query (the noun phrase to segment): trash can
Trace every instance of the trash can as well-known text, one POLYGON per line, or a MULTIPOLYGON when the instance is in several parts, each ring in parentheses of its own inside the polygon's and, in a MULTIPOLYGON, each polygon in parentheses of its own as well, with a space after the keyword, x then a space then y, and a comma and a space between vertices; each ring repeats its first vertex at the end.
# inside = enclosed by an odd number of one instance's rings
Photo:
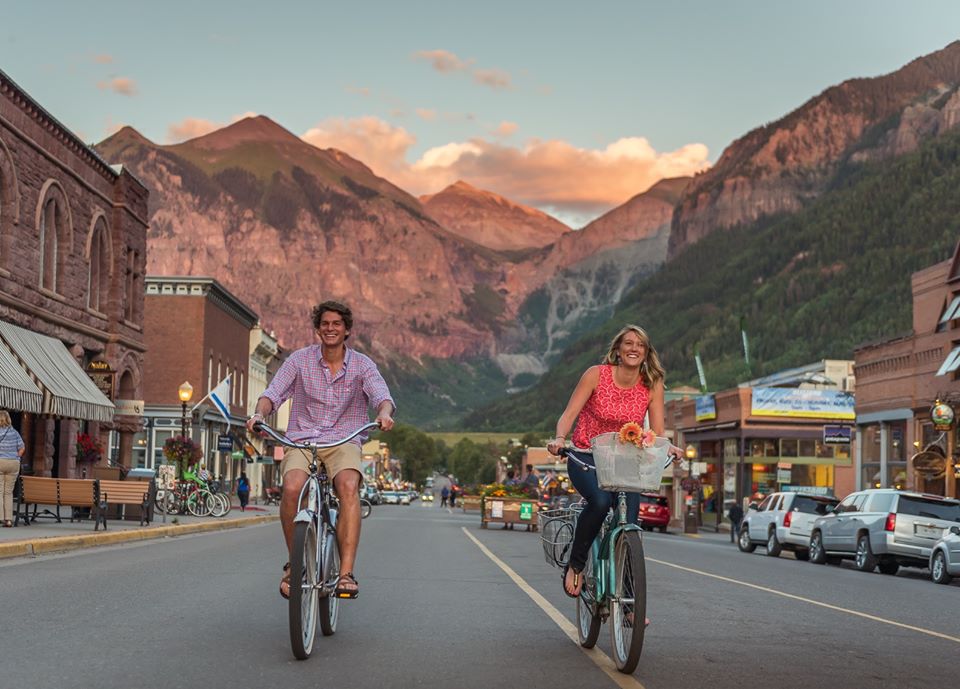
MULTIPOLYGON (((156 487, 155 481, 156 473, 155 469, 142 468, 135 468, 128 471, 125 480, 151 483, 148 494, 150 495, 148 521, 153 522, 155 507, 156 487)), ((141 507, 127 504, 124 514, 125 520, 133 520, 140 521, 141 515, 141 507)))

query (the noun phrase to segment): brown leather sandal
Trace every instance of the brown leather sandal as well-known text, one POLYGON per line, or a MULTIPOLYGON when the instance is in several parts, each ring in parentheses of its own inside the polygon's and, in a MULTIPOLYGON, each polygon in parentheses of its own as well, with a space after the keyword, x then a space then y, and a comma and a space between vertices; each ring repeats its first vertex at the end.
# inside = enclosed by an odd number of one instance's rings
POLYGON ((289 599, 290 593, 291 580, 290 576, 291 572, 291 566, 288 561, 283 568, 284 575, 282 578, 279 589, 280 595, 285 599, 289 599), (284 590, 284 584, 287 588, 286 593, 284 590))

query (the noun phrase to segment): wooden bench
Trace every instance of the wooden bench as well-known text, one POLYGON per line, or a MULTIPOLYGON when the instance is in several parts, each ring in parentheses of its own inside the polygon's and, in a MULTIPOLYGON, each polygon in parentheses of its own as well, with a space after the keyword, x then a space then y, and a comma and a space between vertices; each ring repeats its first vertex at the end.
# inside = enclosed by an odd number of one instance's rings
POLYGON ((28 476, 21 475, 18 479, 18 496, 16 510, 16 523, 22 517, 26 526, 35 521, 38 517, 47 514, 56 519, 57 523, 61 523, 60 506, 72 507, 70 521, 81 520, 76 509, 83 508, 90 508, 95 519, 95 530, 98 530, 102 518, 99 511, 98 481, 91 479, 71 479, 28 476), (39 516, 38 509, 42 505, 56 505, 56 513, 45 508, 39 516), (34 513, 29 514, 29 509, 32 504, 34 513))
POLYGON ((99 513, 102 517, 105 530, 106 528, 106 515, 110 506, 133 505, 140 507, 140 526, 149 523, 151 502, 155 493, 155 485, 153 481, 148 482, 128 480, 117 480, 99 479, 99 513))

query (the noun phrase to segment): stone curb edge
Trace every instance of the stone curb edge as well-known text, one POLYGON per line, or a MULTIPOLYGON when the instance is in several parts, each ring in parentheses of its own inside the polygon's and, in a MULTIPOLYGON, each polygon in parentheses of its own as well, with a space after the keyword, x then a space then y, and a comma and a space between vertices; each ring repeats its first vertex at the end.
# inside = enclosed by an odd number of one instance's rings
POLYGON ((5 543, 0 543, 0 559, 34 556, 47 553, 60 552, 133 541, 141 541, 250 526, 279 520, 279 515, 265 515, 256 517, 188 524, 162 526, 143 529, 132 529, 120 531, 105 531, 81 535, 44 537, 33 540, 24 540, 5 543))

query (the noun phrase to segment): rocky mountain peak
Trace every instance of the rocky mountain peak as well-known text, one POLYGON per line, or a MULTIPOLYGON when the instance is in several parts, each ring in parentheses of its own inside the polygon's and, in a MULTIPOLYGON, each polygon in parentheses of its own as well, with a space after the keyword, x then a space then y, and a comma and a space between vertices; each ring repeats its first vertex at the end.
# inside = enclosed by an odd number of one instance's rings
POLYGON ((210 150, 225 150, 246 142, 291 143, 306 145, 301 139, 266 116, 261 115, 245 118, 208 134, 192 139, 187 142, 192 147, 210 150))

